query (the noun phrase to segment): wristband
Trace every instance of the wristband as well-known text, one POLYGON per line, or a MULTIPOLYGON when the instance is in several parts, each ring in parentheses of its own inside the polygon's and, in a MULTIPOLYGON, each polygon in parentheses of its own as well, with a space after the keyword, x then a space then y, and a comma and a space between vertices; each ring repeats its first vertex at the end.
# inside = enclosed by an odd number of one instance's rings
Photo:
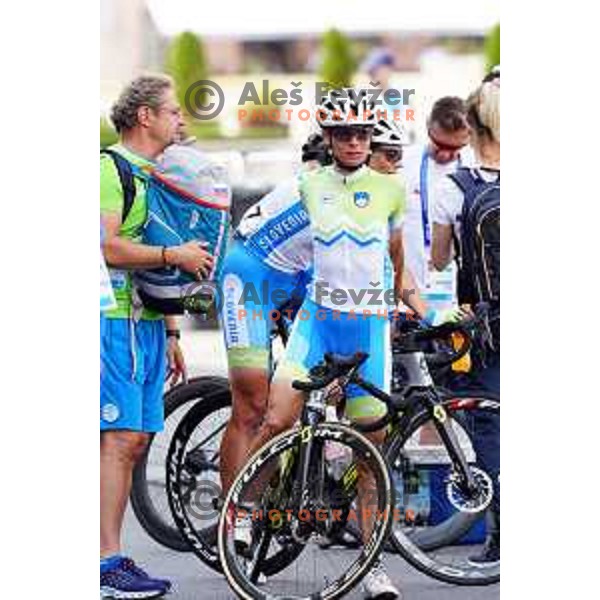
POLYGON ((166 332, 166 338, 173 337, 179 340, 181 336, 180 330, 178 329, 167 329, 166 332))

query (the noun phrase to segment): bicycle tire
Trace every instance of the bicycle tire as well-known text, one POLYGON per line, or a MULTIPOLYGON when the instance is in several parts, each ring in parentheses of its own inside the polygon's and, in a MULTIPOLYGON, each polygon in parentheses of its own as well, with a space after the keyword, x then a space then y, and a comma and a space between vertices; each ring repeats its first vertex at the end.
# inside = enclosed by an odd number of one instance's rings
MULTIPOLYGON (((191 507, 186 510, 186 502, 182 495, 181 470, 186 448, 197 427, 206 419, 218 411, 230 406, 230 402, 225 404, 221 398, 211 398, 204 402, 194 405, 180 422, 172 438, 167 457, 167 494, 173 519, 192 552, 206 565, 217 572, 222 572, 218 551, 215 545, 208 543, 203 532, 210 531, 210 527, 199 532, 188 515, 192 511, 191 507)), ((263 571, 266 576, 270 576, 278 572, 295 560, 302 547, 296 544, 283 547, 279 553, 271 557, 266 561, 263 571)))
MULTIPOLYGON (((373 460, 372 464, 377 465, 376 482, 379 503, 377 509, 388 517, 378 520, 373 537, 354 563, 346 571, 339 581, 329 582, 323 591, 300 596, 285 594, 286 600, 298 599, 307 600, 318 597, 322 600, 332 600, 343 597, 361 581, 379 555, 391 528, 393 501, 394 495, 388 466, 381 452, 362 434, 344 424, 327 422, 317 425, 313 435, 323 442, 327 440, 348 443, 348 439, 352 439, 352 449, 362 448, 363 456, 373 460)), ((219 554, 223 571, 232 589, 238 597, 247 600, 264 600, 275 597, 262 589, 266 585, 263 581, 260 587, 251 582, 244 570, 239 568, 227 543, 230 515, 243 495, 244 485, 251 489, 262 465, 279 454, 297 447, 304 434, 304 429, 298 428, 278 435, 256 452, 237 476, 226 497, 219 521, 219 554)))
POLYGON ((217 555, 195 529, 184 509, 185 502, 181 496, 182 492, 180 482, 181 468, 184 458, 185 449, 196 428, 208 417, 218 411, 231 406, 231 395, 226 399, 220 396, 206 399, 194 405, 181 420, 174 433, 170 442, 166 460, 167 478, 167 495, 171 514, 180 535, 185 541, 188 549, 192 552, 205 564, 216 571, 220 571, 217 555))
MULTIPOLYGON (((440 535, 445 534, 449 536, 446 544, 442 545, 437 544, 429 548, 421 548, 408 536, 398 529, 393 529, 389 539, 396 551, 410 564, 418 570, 435 579, 447 583, 464 586, 484 586, 497 583, 500 579, 499 566, 497 571, 473 567, 458 567, 439 564, 425 553, 438 548, 449 546, 464 534, 465 522, 454 524, 457 528, 450 532, 451 527, 446 531, 440 530, 440 535)), ((499 396, 489 393, 457 392, 444 399, 443 404, 447 414, 460 423, 460 412, 466 410, 473 410, 476 406, 480 409, 488 411, 499 416, 500 410, 499 396), (470 401, 470 405, 465 404, 470 401)), ((389 461, 394 460, 401 448, 415 432, 432 418, 425 410, 415 416, 407 428, 399 434, 390 446, 386 455, 389 461)))
MULTIPOLYGON (((132 486, 130 497, 132 509, 139 523, 149 536, 161 545, 178 552, 189 552, 190 548, 188 543, 174 523, 168 511, 159 510, 150 492, 150 483, 148 475, 148 460, 152 445, 156 439, 156 434, 152 434, 145 452, 133 471, 132 486)), ((190 379, 186 384, 181 384, 167 391, 164 396, 164 402, 165 424, 182 406, 206 400, 207 395, 218 393, 222 398, 227 397, 231 403, 228 382, 226 378, 215 376, 203 376, 190 379)))
MULTIPOLYGON (((464 537, 475 525, 483 517, 477 514, 457 512, 453 514, 446 520, 436 525, 419 532, 415 532, 411 537, 411 541, 417 545, 422 551, 432 551, 439 548, 450 545, 464 537)), ((474 394, 467 392, 451 392, 445 388, 438 387, 436 390, 444 396, 450 396, 453 398, 463 398, 470 397, 474 394)), ((387 551, 396 551, 395 547, 390 541, 386 546, 387 551)), ((394 460, 388 456, 392 471, 393 471, 394 460)))

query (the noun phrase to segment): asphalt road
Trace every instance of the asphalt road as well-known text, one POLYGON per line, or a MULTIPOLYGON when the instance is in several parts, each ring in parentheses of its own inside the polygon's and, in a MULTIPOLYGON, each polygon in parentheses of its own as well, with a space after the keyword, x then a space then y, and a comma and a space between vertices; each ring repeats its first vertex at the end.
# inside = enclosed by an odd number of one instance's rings
MULTIPOLYGON (((176 589, 169 597, 175 600, 220 600, 231 599, 235 596, 230 592, 225 578, 209 569, 191 553, 177 553, 162 547, 149 538, 137 522, 132 512, 128 509, 124 533, 125 551, 132 556, 154 576, 163 576, 171 579, 176 589)), ((499 600, 499 585, 477 588, 452 586, 438 582, 419 573, 396 556, 386 555, 387 570, 394 582, 403 591, 405 600, 499 600)), ((348 598, 361 598, 359 592, 351 594, 348 598)))

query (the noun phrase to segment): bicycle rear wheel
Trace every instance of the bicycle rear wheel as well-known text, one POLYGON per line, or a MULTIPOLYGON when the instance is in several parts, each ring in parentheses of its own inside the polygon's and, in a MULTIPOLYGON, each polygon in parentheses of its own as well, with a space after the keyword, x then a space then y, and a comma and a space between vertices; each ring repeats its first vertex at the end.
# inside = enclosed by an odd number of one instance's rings
POLYGON ((166 492, 166 462, 167 452, 173 433, 182 418, 190 408, 198 402, 205 402, 211 399, 214 404, 230 406, 231 402, 229 386, 227 379, 215 376, 206 376, 191 379, 187 384, 181 384, 165 393, 164 400, 165 423, 163 432, 152 435, 146 451, 134 470, 130 498, 133 511, 143 529, 158 543, 175 551, 190 552, 189 544, 179 531, 171 515, 166 492))
POLYGON ((307 427, 286 432, 276 437, 257 452, 239 474, 226 497, 219 523, 219 552, 224 572, 233 590, 241 599, 283 598, 287 600, 317 598, 325 600, 340 598, 352 590, 368 571, 380 552, 391 525, 393 498, 392 484, 387 465, 381 454, 369 440, 351 428, 340 423, 321 423, 313 430, 307 427), (351 509, 344 517, 348 520, 370 520, 372 529, 365 543, 362 539, 356 548, 336 549, 320 542, 327 536, 336 521, 343 516, 332 507, 343 505, 344 494, 351 498, 356 492, 359 463, 362 474, 371 480, 365 512, 351 509), (333 479, 325 474, 329 466, 323 449, 327 443, 340 444, 350 449, 352 459, 334 489, 326 487, 333 479), (294 562, 277 573, 267 574, 261 563, 280 551, 281 539, 291 540, 302 547, 294 562), (241 554, 236 546, 236 530, 251 524, 252 542, 249 552, 241 554), (301 481, 299 463, 303 452, 307 455, 308 475, 304 490, 297 489, 301 481), (251 521, 239 519, 240 511, 251 511, 251 521))
POLYGON ((479 423, 500 421, 500 405, 497 397, 492 395, 453 394, 443 401, 444 411, 434 418, 424 411, 416 416, 408 427, 391 444, 386 455, 392 470, 417 474, 417 487, 423 486, 423 481, 433 483, 431 465, 437 465, 438 499, 445 505, 442 522, 435 522, 434 511, 428 486, 425 493, 396 480, 399 509, 393 525, 390 540, 397 551, 414 567, 432 577, 447 583, 462 585, 489 585, 499 581, 501 565, 482 567, 469 563, 469 557, 480 553, 485 539, 483 528, 473 532, 472 525, 481 520, 494 499, 497 489, 486 469, 479 463, 473 439, 473 425, 479 423), (478 484, 476 493, 466 495, 457 483, 453 462, 435 427, 435 418, 448 419, 469 462, 470 468, 478 484), (428 544, 428 533, 437 538, 435 544, 428 544), (442 533, 449 539, 444 545, 439 543, 442 533), (471 526, 465 531, 466 524, 471 526), (452 530, 453 522, 457 526, 452 530))
POLYGON ((194 405, 181 420, 171 439, 166 460, 166 493, 174 525, 192 552, 207 565, 217 571, 221 570, 216 547, 218 508, 218 501, 221 495, 219 465, 220 443, 231 413, 231 396, 214 396, 194 405))

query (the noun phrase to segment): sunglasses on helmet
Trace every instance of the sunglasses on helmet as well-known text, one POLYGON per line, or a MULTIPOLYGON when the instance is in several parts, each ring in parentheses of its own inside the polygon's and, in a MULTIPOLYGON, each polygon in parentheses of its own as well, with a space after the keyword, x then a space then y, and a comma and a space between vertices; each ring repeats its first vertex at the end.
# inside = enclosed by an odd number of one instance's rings
POLYGON ((402 158, 402 151, 400 148, 382 147, 374 147, 373 150, 375 152, 381 152, 390 162, 395 163, 399 162, 402 158))

